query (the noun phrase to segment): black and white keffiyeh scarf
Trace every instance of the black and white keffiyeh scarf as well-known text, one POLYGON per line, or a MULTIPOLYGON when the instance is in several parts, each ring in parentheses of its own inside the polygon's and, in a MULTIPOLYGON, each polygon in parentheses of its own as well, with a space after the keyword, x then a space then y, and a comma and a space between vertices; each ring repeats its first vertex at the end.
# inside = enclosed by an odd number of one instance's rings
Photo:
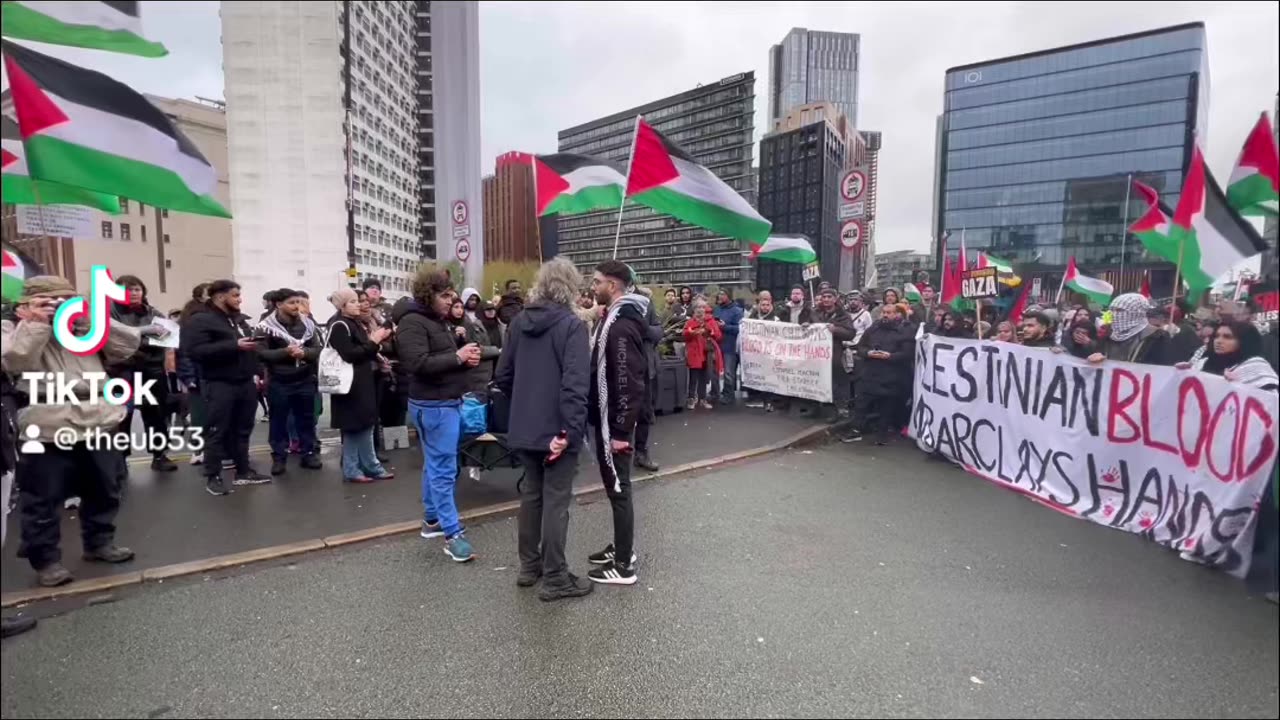
POLYGON ((591 336, 590 346, 596 365, 599 415, 601 420, 599 434, 605 461, 611 475, 614 479, 614 492, 621 492, 621 486, 613 461, 609 426, 607 358, 607 337, 623 306, 630 305, 639 310, 641 317, 646 316, 650 299, 637 293, 628 293, 621 296, 610 305, 605 318, 596 333, 591 336))
POLYGON ((266 332, 283 340, 292 345, 305 345, 317 331, 317 327, 313 320, 304 314, 299 316, 304 325, 303 336, 299 338, 294 337, 284 325, 279 321, 277 313, 273 312, 259 322, 258 327, 266 332))

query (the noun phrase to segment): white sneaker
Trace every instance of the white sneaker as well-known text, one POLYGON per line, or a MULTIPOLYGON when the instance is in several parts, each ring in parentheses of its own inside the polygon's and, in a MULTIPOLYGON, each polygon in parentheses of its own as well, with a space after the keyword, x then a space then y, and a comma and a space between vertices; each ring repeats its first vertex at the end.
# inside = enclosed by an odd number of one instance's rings
POLYGON ((190 464, 194 466, 202 465, 204 461, 204 456, 203 452, 192 453, 190 460, 190 464))
POLYGON ((472 466, 466 468, 468 477, 472 481, 479 482, 481 474, 481 469, 478 467, 472 466))
POLYGON ((64 508, 69 509, 74 509, 80 507, 81 503, 81 498, 77 496, 66 498, 64 504, 64 508))

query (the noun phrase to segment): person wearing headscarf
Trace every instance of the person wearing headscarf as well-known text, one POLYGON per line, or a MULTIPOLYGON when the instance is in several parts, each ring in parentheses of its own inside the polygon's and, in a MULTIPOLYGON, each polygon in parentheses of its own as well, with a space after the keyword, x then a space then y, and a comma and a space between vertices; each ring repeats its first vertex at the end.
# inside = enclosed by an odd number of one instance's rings
POLYGON ((1276 391, 1280 384, 1277 374, 1271 367, 1264 355, 1263 338, 1254 324, 1244 321, 1235 321, 1221 323, 1215 330, 1204 356, 1189 366, 1196 370, 1223 377, 1228 380, 1264 390, 1276 391))
POLYGON ((1150 305, 1148 299, 1137 293, 1127 293, 1114 298, 1110 307, 1112 318, 1109 334, 1099 342, 1096 351, 1087 357, 1089 361, 1096 363, 1107 359, 1154 365, 1172 365, 1174 361, 1170 358, 1168 334, 1152 325, 1147 316, 1150 305))
POLYGON ((482 302, 482 298, 476 289, 469 287, 463 290, 459 297, 464 307, 464 310, 469 321, 477 321, 482 302))

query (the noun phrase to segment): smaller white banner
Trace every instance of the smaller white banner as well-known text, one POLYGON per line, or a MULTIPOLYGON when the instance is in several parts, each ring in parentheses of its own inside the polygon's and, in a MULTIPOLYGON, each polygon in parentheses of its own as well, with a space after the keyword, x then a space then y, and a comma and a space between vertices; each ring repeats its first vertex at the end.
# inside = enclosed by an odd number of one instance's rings
POLYGON ((16 205, 17 232, 21 234, 47 236, 51 238, 92 239, 99 236, 96 220, 99 213, 91 208, 74 205, 16 205))
POLYGON ((740 331, 740 364, 744 386, 781 395, 825 402, 832 402, 832 384, 833 340, 828 324, 813 324, 805 326, 784 322, 743 319, 740 331))
POLYGON ((155 318, 152 323, 163 328, 168 332, 164 335, 158 336, 152 336, 151 344, 158 347, 173 348, 175 349, 179 347, 180 333, 180 328, 177 323, 167 318, 155 318))

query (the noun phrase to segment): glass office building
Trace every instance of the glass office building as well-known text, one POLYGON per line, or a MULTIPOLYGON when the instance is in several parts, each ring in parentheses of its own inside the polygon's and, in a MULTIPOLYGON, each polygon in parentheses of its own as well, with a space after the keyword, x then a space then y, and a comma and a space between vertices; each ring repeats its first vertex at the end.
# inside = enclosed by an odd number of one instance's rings
POLYGON ((860 34, 808 30, 804 28, 793 28, 779 44, 772 46, 770 53, 769 105, 770 123, 769 131, 793 109, 810 103, 827 102, 834 104, 853 127, 857 127, 860 34))
POLYGON ((1209 83, 1204 25, 1193 23, 948 69, 942 121, 936 239, 950 232, 949 251, 955 256, 962 230, 969 251, 981 250, 1057 276, 1072 255, 1084 271, 1107 277, 1120 289, 1136 288, 1144 271, 1153 269, 1153 283, 1172 285, 1172 267, 1146 255, 1141 245, 1124 230, 1146 207, 1135 192, 1125 208, 1126 184, 1131 177, 1157 189, 1168 206, 1175 206, 1194 137, 1205 141, 1209 83), (1123 246, 1124 277, 1119 276, 1123 246))
MULTIPOLYGON (((636 116, 640 116, 708 168, 755 206, 753 159, 754 72, 743 73, 559 132, 559 151, 597 156, 627 167, 636 116)), ((645 284, 736 287, 751 285, 751 271, 743 243, 679 221, 630 202, 623 213, 617 257, 631 266, 645 284)), ((612 257, 619 212, 613 209, 562 217, 559 221, 559 250, 587 274, 600 262, 612 257)))

